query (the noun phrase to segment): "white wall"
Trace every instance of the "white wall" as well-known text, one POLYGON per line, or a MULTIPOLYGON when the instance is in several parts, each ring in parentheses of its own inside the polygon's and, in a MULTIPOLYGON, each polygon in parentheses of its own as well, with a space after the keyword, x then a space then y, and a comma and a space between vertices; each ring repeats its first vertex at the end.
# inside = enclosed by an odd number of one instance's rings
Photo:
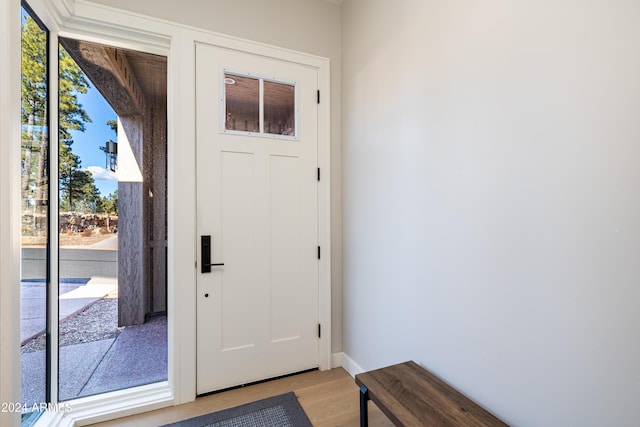
POLYGON ((344 0, 342 20, 342 104, 344 272, 344 352, 365 370, 414 358, 508 422, 520 426, 637 426, 640 384, 640 3, 621 0, 603 1, 543 0, 534 2, 446 0, 344 0))
POLYGON ((216 1, 198 0, 186 0, 178 2, 147 0, 91 0, 92 2, 198 28, 329 58, 331 62, 331 133, 332 249, 332 352, 342 351, 342 279, 341 215, 340 110, 340 7, 325 0, 225 0, 216 1))

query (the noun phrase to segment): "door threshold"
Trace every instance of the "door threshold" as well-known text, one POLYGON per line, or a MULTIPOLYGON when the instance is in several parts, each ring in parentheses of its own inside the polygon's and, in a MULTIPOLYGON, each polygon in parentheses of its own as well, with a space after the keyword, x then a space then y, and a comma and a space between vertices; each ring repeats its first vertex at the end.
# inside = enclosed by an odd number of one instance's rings
POLYGON ((196 396, 197 398, 204 397, 225 392, 246 387, 264 383, 281 379, 293 376, 311 372, 320 370, 316 367, 292 373, 269 378, 253 382, 230 387, 200 394, 196 396))

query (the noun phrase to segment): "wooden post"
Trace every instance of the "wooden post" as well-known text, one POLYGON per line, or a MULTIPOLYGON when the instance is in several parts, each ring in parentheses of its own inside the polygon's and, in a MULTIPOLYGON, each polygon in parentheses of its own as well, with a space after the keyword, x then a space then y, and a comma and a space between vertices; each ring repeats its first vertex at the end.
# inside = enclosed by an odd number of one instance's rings
POLYGON ((145 145, 149 147, 150 157, 152 162, 150 174, 152 175, 150 181, 153 196, 148 205, 150 212, 151 227, 148 245, 150 256, 149 275, 151 279, 150 288, 151 293, 150 312, 166 312, 166 303, 167 259, 166 255, 167 247, 167 141, 166 112, 166 98, 157 99, 150 115, 151 138, 145 138, 145 145))
POLYGON ((119 155, 121 176, 118 186, 119 212, 118 237, 118 322, 119 326, 137 325, 144 323, 146 311, 147 292, 145 288, 144 238, 143 177, 140 167, 143 163, 143 157, 142 116, 119 117, 118 141, 121 148, 119 155), (126 158, 132 152, 134 158, 126 158), (130 151, 125 148, 128 144, 130 151), (137 167, 138 171, 132 170, 137 167))

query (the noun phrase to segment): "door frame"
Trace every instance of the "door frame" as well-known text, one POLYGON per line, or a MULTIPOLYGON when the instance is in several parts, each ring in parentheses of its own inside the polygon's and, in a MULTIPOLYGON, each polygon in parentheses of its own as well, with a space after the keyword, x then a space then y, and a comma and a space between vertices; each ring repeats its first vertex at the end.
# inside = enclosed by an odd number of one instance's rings
MULTIPOLYGON (((317 70, 318 76, 318 86, 320 93, 318 111, 317 159, 320 170, 320 179, 318 183, 317 201, 318 227, 318 243, 321 248, 321 253, 318 269, 318 320, 321 326, 321 336, 319 340, 318 358, 320 371, 332 368, 331 357, 331 235, 331 198, 330 185, 331 181, 330 160, 331 156, 330 145, 330 59, 274 46, 249 41, 234 37, 202 32, 193 41, 193 86, 195 86, 195 44, 204 44, 285 61, 303 65, 317 70)), ((193 109, 193 117, 195 117, 195 96, 192 101, 193 109)), ((193 241, 195 246, 200 243, 196 234, 193 241)), ((197 298, 194 289, 193 299, 197 298)), ((194 214, 194 224, 197 219, 194 214)))
MULTIPOLYGON (((168 381, 76 400, 71 413, 47 412, 40 420, 43 424, 72 426, 98 422, 192 401, 196 398, 196 348, 195 325, 196 288, 195 169, 195 42, 206 43, 300 63, 318 69, 321 100, 318 110, 318 164, 321 169, 321 179, 318 186, 318 240, 323 252, 319 265, 319 320, 323 328, 319 344, 319 365, 322 370, 331 369, 331 284, 330 117, 330 63, 329 59, 169 22, 93 3, 70 0, 29 0, 30 6, 52 32, 52 45, 59 35, 167 56, 168 60, 168 179, 168 275, 167 279, 168 305, 168 381)), ((20 239, 18 229, 20 222, 19 203, 3 203, 0 207, 0 231, 5 245, 1 246, 0 303, 3 313, 0 330, 10 344, 0 348, 0 396, 3 402, 18 402, 20 390, 19 369, 19 334, 20 316, 19 309, 20 239)), ((2 22, 7 24, 0 45, 0 52, 8 53, 9 60, 6 68, 2 68, 3 85, 0 95, 1 126, 0 191, 3 200, 20 200, 19 148, 5 143, 19 137, 19 87, 20 65, 19 0, 2 2, 2 22)), ((2 414, 1 421, 17 421, 19 414, 2 414)))

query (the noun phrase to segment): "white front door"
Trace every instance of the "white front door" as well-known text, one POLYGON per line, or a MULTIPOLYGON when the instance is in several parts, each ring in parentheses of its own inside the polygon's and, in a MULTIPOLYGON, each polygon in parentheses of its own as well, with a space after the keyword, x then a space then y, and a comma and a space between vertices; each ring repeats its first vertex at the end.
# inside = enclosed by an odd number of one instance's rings
POLYGON ((318 70, 303 65, 204 44, 196 44, 197 205, 197 233, 201 236, 210 237, 210 263, 223 265, 204 266, 202 240, 198 240, 197 324, 197 390, 199 394, 308 369, 319 367, 318 306, 317 109, 318 70))

